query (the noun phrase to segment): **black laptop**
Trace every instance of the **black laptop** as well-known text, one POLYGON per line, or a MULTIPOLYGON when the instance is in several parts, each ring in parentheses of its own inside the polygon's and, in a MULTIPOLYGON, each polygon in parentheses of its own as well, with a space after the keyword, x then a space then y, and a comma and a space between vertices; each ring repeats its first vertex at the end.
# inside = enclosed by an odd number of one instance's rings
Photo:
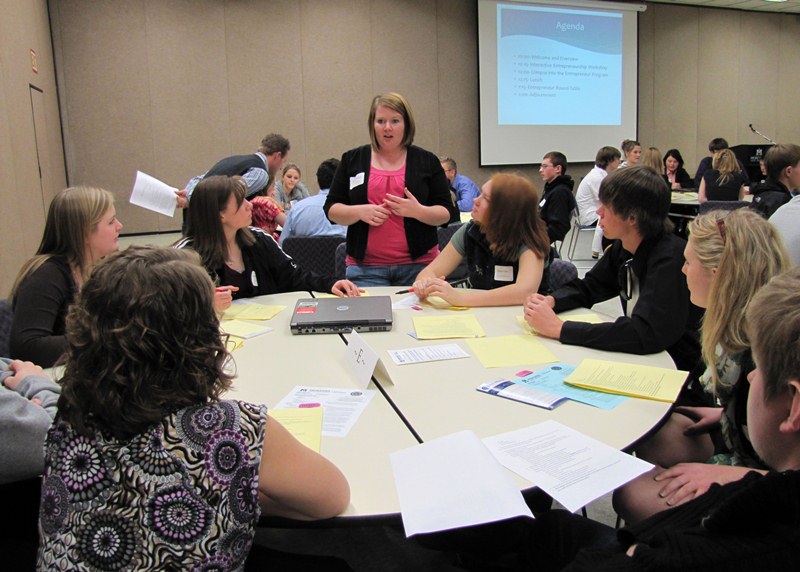
POLYGON ((392 329, 393 316, 391 298, 387 296, 367 296, 363 297, 335 298, 307 298, 298 300, 290 324, 292 334, 347 333, 354 331, 361 332, 388 331, 392 329))

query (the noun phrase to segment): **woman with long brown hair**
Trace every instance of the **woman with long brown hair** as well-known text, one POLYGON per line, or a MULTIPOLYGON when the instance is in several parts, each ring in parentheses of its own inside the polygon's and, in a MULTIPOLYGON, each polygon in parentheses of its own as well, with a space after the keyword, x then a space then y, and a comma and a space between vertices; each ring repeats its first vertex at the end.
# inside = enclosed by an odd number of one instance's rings
POLYGON ((547 286, 542 277, 550 259, 550 248, 546 227, 538 212, 539 195, 532 183, 522 176, 499 173, 482 186, 481 193, 474 201, 472 212, 473 220, 459 228, 441 254, 419 273, 412 288, 419 298, 435 295, 454 305, 467 306, 497 306, 521 304, 527 296, 547 286), (444 278, 458 266, 466 257, 471 290, 453 288, 444 278))

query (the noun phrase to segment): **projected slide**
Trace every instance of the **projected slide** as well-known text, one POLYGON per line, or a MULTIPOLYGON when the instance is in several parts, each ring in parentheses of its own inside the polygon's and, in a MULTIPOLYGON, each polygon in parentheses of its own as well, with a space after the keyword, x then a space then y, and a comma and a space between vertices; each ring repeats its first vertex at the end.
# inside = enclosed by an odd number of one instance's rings
POLYGON ((620 125, 622 121, 622 66, 623 14, 552 8, 497 5, 498 121, 501 125, 620 125))

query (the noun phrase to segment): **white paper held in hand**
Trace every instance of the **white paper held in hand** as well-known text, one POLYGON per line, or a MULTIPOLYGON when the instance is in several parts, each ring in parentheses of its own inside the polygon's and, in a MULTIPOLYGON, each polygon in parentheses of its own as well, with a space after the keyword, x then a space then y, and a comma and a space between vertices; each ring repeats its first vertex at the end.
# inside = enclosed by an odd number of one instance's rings
POLYGON ((177 189, 170 186, 155 178, 140 171, 137 171, 137 175, 129 202, 133 204, 167 216, 173 217, 177 203, 177 189))

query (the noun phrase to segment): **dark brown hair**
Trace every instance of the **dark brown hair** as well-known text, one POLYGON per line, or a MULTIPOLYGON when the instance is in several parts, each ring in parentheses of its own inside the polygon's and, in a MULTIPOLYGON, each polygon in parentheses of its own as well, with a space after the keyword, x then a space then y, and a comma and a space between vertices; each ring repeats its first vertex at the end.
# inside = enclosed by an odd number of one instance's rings
POLYGON ((643 239, 653 238, 672 230, 672 224, 667 217, 671 202, 671 192, 662 175, 651 168, 641 165, 635 165, 616 171, 604 178, 600 186, 599 199, 602 204, 609 207, 622 218, 634 217, 637 228, 643 239))
POLYGON ((95 429, 124 440, 131 438, 178 409, 215 399, 230 386, 230 376, 222 369, 229 356, 220 336, 218 320, 213 307, 213 285, 195 253, 188 250, 152 247, 133 247, 111 255, 97 265, 67 316, 67 360, 58 407, 60 416, 82 434, 88 435, 95 429))
MULTIPOLYGON (((247 190, 247 185, 241 177, 213 176, 200 181, 194 189, 187 215, 187 228, 186 235, 192 239, 192 248, 199 254, 205 267, 210 271, 216 271, 224 266, 227 255, 227 245, 220 214, 226 208, 231 196, 235 196, 238 206, 242 206, 247 190)), ((255 239, 248 228, 238 230, 236 238, 241 247, 254 244, 255 239)))

